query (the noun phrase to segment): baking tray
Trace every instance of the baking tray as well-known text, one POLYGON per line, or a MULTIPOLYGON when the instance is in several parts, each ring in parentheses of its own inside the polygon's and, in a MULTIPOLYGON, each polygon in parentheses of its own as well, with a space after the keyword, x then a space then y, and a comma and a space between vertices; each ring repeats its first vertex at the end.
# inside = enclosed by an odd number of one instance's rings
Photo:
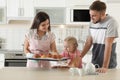
POLYGON ((50 61, 64 61, 70 59, 66 57, 64 57, 60 59, 48 58, 27 58, 30 60, 37 60, 50 61))

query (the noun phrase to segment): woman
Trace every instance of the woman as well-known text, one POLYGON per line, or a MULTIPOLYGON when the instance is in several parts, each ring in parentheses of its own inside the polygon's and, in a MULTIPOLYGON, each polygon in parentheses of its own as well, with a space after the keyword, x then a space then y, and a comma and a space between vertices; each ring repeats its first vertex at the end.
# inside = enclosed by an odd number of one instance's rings
MULTIPOLYGON (((44 12, 40 12, 38 13, 37 13, 35 17, 32 25, 31 28, 25 36, 24 51, 26 53, 26 57, 29 58, 30 58, 39 54, 46 54, 50 52, 50 51, 55 53, 56 55, 57 53, 55 40, 55 36, 54 33, 51 32, 50 24, 50 20, 48 14, 47 14, 44 12)), ((45 67, 49 68, 50 67, 50 63, 47 61, 42 61, 28 60, 27 63, 27 67, 42 67, 47 68, 45 67)))

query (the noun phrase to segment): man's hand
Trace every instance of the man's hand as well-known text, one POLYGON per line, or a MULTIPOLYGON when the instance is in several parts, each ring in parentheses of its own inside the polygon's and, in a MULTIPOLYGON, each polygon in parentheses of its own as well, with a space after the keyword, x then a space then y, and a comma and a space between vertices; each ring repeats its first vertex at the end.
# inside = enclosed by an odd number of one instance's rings
POLYGON ((106 73, 108 69, 109 68, 107 68, 101 67, 103 68, 98 68, 96 71, 100 73, 106 73))

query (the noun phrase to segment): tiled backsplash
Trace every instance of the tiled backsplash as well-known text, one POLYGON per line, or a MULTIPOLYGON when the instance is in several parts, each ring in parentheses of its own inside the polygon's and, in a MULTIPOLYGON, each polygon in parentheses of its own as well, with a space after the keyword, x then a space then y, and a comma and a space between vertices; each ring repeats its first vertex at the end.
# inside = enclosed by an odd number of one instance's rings
MULTIPOLYGON (((2 41, 1 46, 2 44, 2 49, 15 50, 23 50, 23 46, 22 45, 24 42, 25 34, 29 28, 30 27, 13 27, 9 26, 11 27, 4 27, 0 28, 0 38, 2 41)), ((86 27, 74 26, 70 27, 72 26, 68 27, 70 26, 66 27, 65 24, 62 28, 58 26, 56 26, 52 27, 52 32, 54 32, 56 36, 56 39, 57 47, 59 50, 60 52, 63 48, 63 42, 65 37, 70 36, 75 36, 77 38, 79 45, 79 49, 83 49, 82 48, 84 44, 84 42, 88 33, 86 32, 88 32, 86 27)), ((21 25, 24 26, 26 25, 21 25)))
MULTIPOLYGON (((1 44, 2 46, 2 49, 15 50, 23 50, 23 46, 22 45, 24 42, 24 37, 26 32, 29 28, 29 25, 20 25, 17 24, 13 25, 0 25, 0 46, 1 44), (1 39, 2 40, 2 44, 1 43, 1 39)), ((56 40, 57 46, 58 51, 61 52, 63 49, 63 41, 65 37, 70 36, 76 36, 77 39, 79 44, 79 49, 81 49, 81 51, 84 44, 85 39, 88 33, 87 28, 89 27, 83 26, 85 27, 75 26, 73 24, 72 28, 71 26, 65 26, 61 28, 61 27, 56 26, 52 27, 52 32, 54 32, 56 36, 56 40)), ((86 61, 90 61, 92 59, 88 59, 91 58, 90 55, 88 55, 82 60, 86 61)), ((116 50, 117 48, 117 53, 119 53, 120 51, 119 50, 120 39, 118 39, 118 44, 116 50)), ((118 66, 116 67, 120 68, 120 62, 119 64, 120 55, 118 54, 117 59, 118 63, 118 66)))
POLYGON ((56 40, 58 51, 61 51, 63 48, 63 43, 64 39, 68 36, 72 36, 76 37, 77 40, 79 44, 79 46, 78 46, 80 50, 82 50, 84 43, 88 34, 88 30, 87 32, 88 28, 89 27, 83 26, 85 27, 78 26, 80 27, 76 26, 68 27, 70 26, 67 27, 65 26, 61 27, 55 27, 51 30, 54 32, 56 36, 56 40))
POLYGON ((23 46, 22 45, 24 42, 24 36, 26 32, 27 29, 23 28, 0 28, 0 37, 2 40, 2 44, 1 42, 2 48, 3 49, 16 50, 23 50, 23 46))

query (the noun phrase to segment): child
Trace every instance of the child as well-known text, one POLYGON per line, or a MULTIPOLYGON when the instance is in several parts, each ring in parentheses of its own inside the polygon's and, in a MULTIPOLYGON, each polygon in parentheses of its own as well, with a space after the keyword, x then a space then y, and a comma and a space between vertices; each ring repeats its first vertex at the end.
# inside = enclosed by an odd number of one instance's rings
POLYGON ((79 50, 77 49, 78 45, 76 38, 74 37, 68 36, 70 37, 65 38, 64 43, 64 51, 61 53, 63 57, 67 57, 70 58, 70 61, 68 61, 68 66, 71 67, 75 67, 82 68, 82 60, 80 55, 81 55, 79 50))

